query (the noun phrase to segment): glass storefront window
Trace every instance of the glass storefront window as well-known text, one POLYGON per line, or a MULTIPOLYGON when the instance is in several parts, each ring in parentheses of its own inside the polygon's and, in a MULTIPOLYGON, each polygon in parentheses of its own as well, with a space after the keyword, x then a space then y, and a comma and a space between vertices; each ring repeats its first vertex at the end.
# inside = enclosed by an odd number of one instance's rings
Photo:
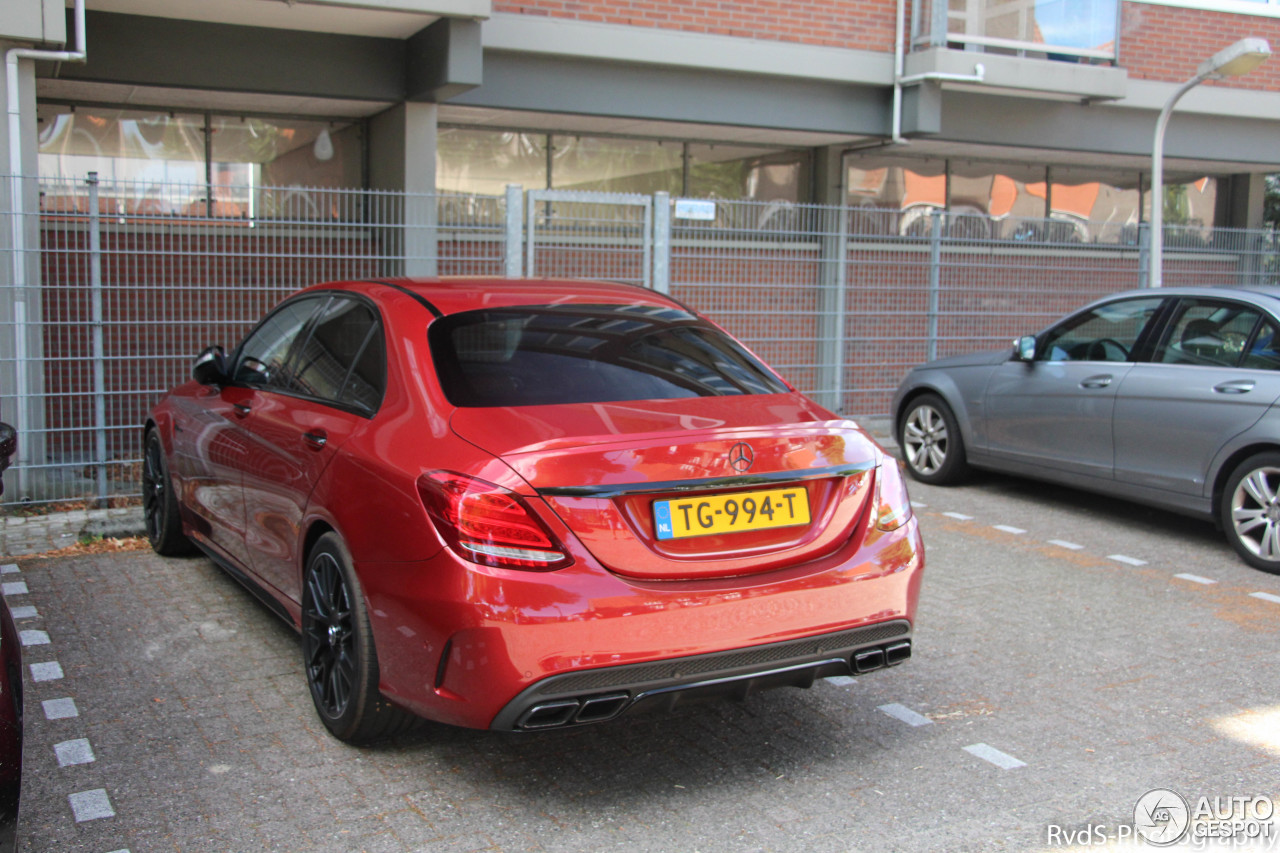
POLYGON ((506 184, 518 184, 527 190, 547 188, 546 135, 505 131, 475 130, 456 128, 441 128, 438 133, 437 148, 437 189, 442 192, 493 195, 503 195, 506 184))
POLYGON ((798 203, 806 200, 810 178, 810 162, 806 152, 781 151, 728 144, 706 144, 692 143, 688 145, 689 167, 689 184, 683 194, 699 198, 749 199, 760 201, 781 201, 798 203))
POLYGON ((677 195, 682 189, 682 144, 652 140, 601 138, 553 135, 552 142, 551 186, 556 189, 651 194, 662 190, 677 195))
MULTIPOLYGON (((361 129, 359 123, 264 119, 155 111, 39 105, 38 161, 40 174, 46 182, 44 210, 52 212, 84 205, 73 198, 84 194, 71 187, 95 171, 109 197, 103 200, 104 210, 140 215, 222 216, 237 218, 272 215, 280 192, 262 192, 261 187, 316 188, 357 188, 363 186, 361 129)), ((320 208, 306 212, 311 217, 331 215, 320 208)))

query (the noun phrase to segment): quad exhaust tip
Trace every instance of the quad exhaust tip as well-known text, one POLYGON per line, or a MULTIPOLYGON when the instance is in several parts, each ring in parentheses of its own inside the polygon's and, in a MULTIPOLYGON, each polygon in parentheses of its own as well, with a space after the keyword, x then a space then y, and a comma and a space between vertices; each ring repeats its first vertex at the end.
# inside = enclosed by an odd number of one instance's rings
POLYGON ((907 639, 884 646, 866 649, 854 653, 851 660, 852 668, 855 674, 861 674, 884 668, 898 665, 911 657, 911 642, 907 639))

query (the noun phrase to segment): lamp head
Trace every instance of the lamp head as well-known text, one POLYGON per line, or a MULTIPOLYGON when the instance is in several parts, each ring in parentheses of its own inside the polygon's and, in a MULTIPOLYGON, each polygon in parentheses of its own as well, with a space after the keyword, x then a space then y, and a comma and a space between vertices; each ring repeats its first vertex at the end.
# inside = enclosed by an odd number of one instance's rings
POLYGON ((1218 52, 1199 66, 1198 75, 1206 77, 1220 77, 1239 76, 1251 72, 1271 55, 1271 49, 1266 39, 1254 37, 1249 37, 1240 40, 1218 52))

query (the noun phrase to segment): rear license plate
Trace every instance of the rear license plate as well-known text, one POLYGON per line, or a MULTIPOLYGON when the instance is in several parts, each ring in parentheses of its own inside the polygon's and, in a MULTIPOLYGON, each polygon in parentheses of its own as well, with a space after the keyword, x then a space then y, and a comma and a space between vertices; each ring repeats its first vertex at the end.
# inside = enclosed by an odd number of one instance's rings
POLYGON ((809 524, 810 515, 806 489, 802 487, 717 495, 707 495, 654 502, 653 508, 657 538, 661 540, 757 530, 809 524))

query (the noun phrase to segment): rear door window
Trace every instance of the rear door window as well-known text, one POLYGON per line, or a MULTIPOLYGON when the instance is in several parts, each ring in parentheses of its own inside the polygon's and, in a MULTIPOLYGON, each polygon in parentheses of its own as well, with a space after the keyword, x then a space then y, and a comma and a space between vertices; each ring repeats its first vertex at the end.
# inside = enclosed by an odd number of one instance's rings
POLYGON ((293 382, 296 393, 351 407, 367 413, 375 411, 380 402, 385 384, 385 347, 380 321, 371 307, 356 299, 334 296, 320 313, 294 359, 293 382))
POLYGON ((690 397, 782 393, 789 390, 774 374, 729 337, 696 316, 682 310, 642 305, 567 305, 480 310, 451 315, 431 324, 429 337, 432 354, 445 394, 453 405, 469 407, 544 405, 690 397))

